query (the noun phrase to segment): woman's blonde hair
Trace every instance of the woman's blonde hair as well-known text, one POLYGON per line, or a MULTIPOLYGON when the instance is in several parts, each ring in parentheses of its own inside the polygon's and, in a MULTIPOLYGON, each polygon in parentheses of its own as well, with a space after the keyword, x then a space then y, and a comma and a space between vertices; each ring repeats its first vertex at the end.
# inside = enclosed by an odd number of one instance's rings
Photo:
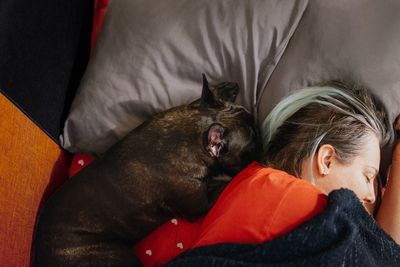
POLYGON ((376 134, 382 147, 391 140, 391 131, 385 111, 366 90, 354 87, 350 89, 341 82, 330 82, 324 85, 311 87, 298 91, 282 100, 270 113, 264 121, 261 128, 263 147, 263 153, 262 160, 265 165, 285 171, 300 178, 302 162, 311 155, 311 161, 319 147, 324 144, 331 144, 336 150, 338 159, 344 163, 350 162, 357 154, 365 142, 365 137, 372 132, 376 134))

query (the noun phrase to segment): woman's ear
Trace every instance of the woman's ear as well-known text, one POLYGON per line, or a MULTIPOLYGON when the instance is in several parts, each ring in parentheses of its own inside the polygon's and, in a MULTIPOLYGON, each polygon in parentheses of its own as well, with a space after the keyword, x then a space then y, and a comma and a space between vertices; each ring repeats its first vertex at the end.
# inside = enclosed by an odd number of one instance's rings
POLYGON ((317 168, 320 176, 325 176, 329 174, 330 168, 336 154, 335 148, 331 145, 327 144, 324 144, 318 149, 317 154, 317 168))

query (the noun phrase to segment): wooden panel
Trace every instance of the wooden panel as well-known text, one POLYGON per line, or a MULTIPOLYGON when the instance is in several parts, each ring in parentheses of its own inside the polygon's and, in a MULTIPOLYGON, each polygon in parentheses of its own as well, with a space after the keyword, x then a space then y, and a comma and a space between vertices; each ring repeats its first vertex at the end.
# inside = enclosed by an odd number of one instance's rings
POLYGON ((53 141, 32 122, 24 114, 2 95, 0 93, 0 266, 29 266, 32 237, 37 211, 43 195, 49 183, 52 169, 60 154, 61 150, 57 144, 53 141))

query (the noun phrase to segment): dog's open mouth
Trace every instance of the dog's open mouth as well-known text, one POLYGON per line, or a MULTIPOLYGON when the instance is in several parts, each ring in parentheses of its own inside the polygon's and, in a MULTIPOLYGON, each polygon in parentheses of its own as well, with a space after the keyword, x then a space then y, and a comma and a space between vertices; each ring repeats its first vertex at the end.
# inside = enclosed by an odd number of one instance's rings
POLYGON ((224 138, 225 129, 219 124, 213 124, 208 131, 208 139, 207 137, 208 144, 206 148, 209 154, 213 157, 219 157, 221 153, 226 151, 227 148, 225 139, 224 138))

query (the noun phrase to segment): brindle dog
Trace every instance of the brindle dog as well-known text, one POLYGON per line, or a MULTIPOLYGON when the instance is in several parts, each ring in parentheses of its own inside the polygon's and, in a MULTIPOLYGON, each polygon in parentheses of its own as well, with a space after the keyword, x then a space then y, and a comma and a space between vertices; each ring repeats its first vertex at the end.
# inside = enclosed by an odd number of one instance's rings
POLYGON ((207 80, 203 74, 203 89, 201 99, 190 104, 170 109, 145 122, 131 132, 102 156, 69 180, 48 200, 40 214, 36 230, 34 258, 34 266, 42 267, 79 266, 130 266, 141 265, 132 253, 132 246, 171 217, 177 216, 192 220, 204 215, 215 202, 226 183, 212 178, 225 173, 231 177, 257 157, 257 136, 252 117, 243 107, 232 104, 238 92, 237 83, 221 83, 213 92, 209 89, 207 80))

